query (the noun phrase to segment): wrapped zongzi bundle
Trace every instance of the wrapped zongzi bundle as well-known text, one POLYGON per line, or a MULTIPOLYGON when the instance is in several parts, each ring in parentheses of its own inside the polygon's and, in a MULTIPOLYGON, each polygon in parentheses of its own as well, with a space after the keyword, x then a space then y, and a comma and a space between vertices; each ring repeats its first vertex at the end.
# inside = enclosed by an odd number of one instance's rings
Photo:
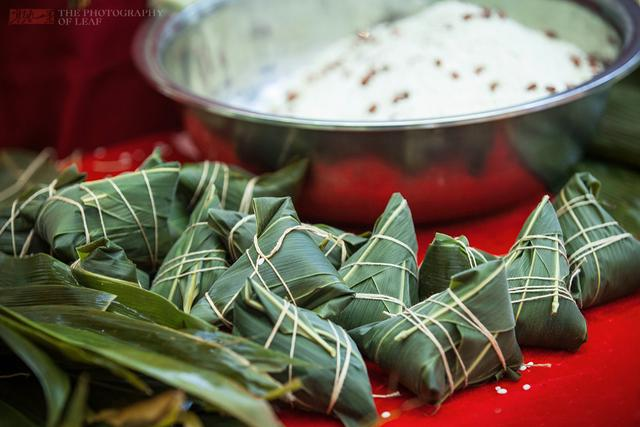
POLYGON ((120 175, 114 178, 109 178, 66 187, 48 199, 40 210, 36 223, 36 232, 51 246, 54 256, 69 262, 77 258, 75 248, 100 238, 104 238, 117 244, 123 248, 130 259, 139 267, 144 269, 155 270, 169 249, 172 242, 168 221, 177 185, 179 169, 176 164, 163 164, 156 167, 120 175))
POLYGON ((440 292, 447 289, 449 285, 451 277, 456 274, 474 267, 478 265, 489 261, 496 258, 491 255, 469 246, 469 242, 465 236, 453 237, 437 232, 426 253, 425 257, 420 267, 419 276, 419 300, 421 301, 436 293, 440 292))
POLYGON ((376 222, 368 242, 352 255, 339 270, 344 281, 355 293, 355 299, 335 318, 336 322, 347 329, 351 329, 366 324, 386 319, 386 313, 398 313, 418 301, 417 278, 417 240, 410 210, 406 200, 397 192, 391 197, 385 210, 376 222))
POLYGON ((211 229, 215 232, 225 245, 228 254, 231 261, 234 262, 243 255, 248 248, 253 245, 253 240, 257 230, 257 225, 255 215, 222 209, 210 209, 208 215, 208 222, 211 229))
POLYGON ((296 306, 272 293, 265 287, 250 279, 235 303, 233 312, 234 324, 234 333, 250 339, 266 348, 280 352, 302 363, 290 366, 288 370, 274 376, 282 382, 290 382, 294 377, 302 382, 301 388, 287 397, 292 404, 301 409, 331 414, 338 417, 345 425, 355 427, 374 423, 377 417, 365 364, 355 344, 346 332, 341 327, 319 317, 316 313, 296 306))
POLYGON ((83 268, 95 274, 107 277, 119 281, 124 281, 130 284, 134 284, 142 288, 149 289, 149 277, 147 273, 138 269, 134 263, 126 257, 126 255, 121 247, 114 243, 105 239, 99 239, 86 245, 77 248, 79 258, 74 265, 75 266, 81 261, 83 268))
POLYGON ((300 306, 311 309, 323 317, 334 315, 344 308, 351 299, 353 292, 345 286, 337 271, 326 258, 308 234, 308 227, 301 224, 290 198, 257 198, 252 202, 257 224, 257 232, 252 245, 207 291, 194 307, 192 313, 210 322, 231 324, 229 313, 235 300, 248 278, 252 278, 267 287, 275 293, 300 306))
MULTIPOLYGON (((209 213, 209 224, 225 242, 230 258, 234 261, 240 257, 253 243, 253 239, 257 230, 255 215, 221 209, 211 209, 209 213)), ((340 268, 349 256, 367 242, 367 237, 346 232, 331 226, 320 224, 314 225, 304 224, 307 228, 308 233, 335 268, 340 268)))
POLYGON ((41 252, 48 252, 48 246, 35 232, 35 224, 38 213, 45 202, 61 189, 80 182, 84 179, 85 175, 78 172, 75 166, 70 166, 46 183, 36 182, 31 183, 26 190, 7 203, 0 203, 0 251, 15 256, 23 256, 27 254, 41 252))
POLYGON ((563 241, 563 234, 554 209, 546 195, 526 221, 515 243, 505 258, 507 269, 507 279, 516 322, 516 334, 519 344, 525 346, 535 346, 576 351, 587 339, 586 321, 573 299, 568 287, 570 278, 569 267, 563 241))
POLYGON ((48 185, 58 174, 54 161, 54 151, 51 149, 46 149, 37 154, 29 151, 18 149, 13 149, 9 150, 0 150, 0 208, 10 206, 16 198, 25 193, 31 192, 48 185))
POLYGON ((252 199, 258 197, 293 196, 305 175, 308 163, 305 159, 293 163, 275 172, 261 175, 254 175, 236 166, 231 166, 221 162, 213 162, 207 161, 199 163, 184 164, 180 172, 180 194, 186 196, 187 206, 193 207, 209 187, 213 185, 217 188, 221 208, 246 213, 250 212, 252 199))
POLYGON ((311 226, 314 230, 309 234, 316 242, 327 258, 334 266, 339 269, 346 263, 347 259, 368 242, 368 238, 367 234, 359 235, 341 230, 335 227, 323 224, 316 224, 311 226))
POLYGON ((163 296, 188 313, 197 299, 201 298, 208 286, 214 283, 228 267, 226 252, 224 245, 221 240, 207 222, 207 217, 209 209, 219 206, 219 201, 216 195, 215 187, 212 186, 198 203, 191 217, 189 225, 170 250, 154 278, 151 290, 163 296))
POLYGON ((640 288, 640 242, 618 224, 597 200, 600 182, 589 173, 576 173, 560 192, 554 203, 564 236, 566 249, 573 278, 569 287, 579 306, 584 308, 608 302, 632 293, 640 288))
POLYGON ((488 262, 454 276, 448 289, 394 315, 385 321, 363 326, 350 332, 358 346, 369 359, 373 360, 426 403, 439 404, 456 390, 491 379, 506 376, 516 379, 523 358, 514 333, 515 322, 507 287, 504 262, 498 260, 488 262))

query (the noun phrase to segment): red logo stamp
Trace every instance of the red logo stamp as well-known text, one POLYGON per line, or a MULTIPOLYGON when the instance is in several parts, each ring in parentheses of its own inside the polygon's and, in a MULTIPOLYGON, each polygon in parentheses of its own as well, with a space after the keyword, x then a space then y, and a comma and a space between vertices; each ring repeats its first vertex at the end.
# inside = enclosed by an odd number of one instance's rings
POLYGON ((56 16, 55 9, 10 9, 9 18, 9 25, 20 25, 43 24, 55 24, 55 18, 56 16))

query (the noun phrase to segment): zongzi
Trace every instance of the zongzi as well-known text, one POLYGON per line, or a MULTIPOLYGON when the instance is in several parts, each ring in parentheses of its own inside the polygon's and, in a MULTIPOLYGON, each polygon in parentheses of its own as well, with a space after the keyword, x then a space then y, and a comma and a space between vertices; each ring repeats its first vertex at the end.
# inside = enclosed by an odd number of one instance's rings
POLYGON ((339 271, 346 285, 356 292, 353 301, 334 318, 336 322, 348 330, 369 323, 386 319, 386 313, 399 313, 406 307, 410 307, 418 301, 417 278, 417 241, 410 210, 406 200, 397 192, 391 197, 385 210, 376 222, 369 240, 345 262, 339 271))
POLYGON ((269 349, 284 353, 292 359, 302 361, 303 365, 289 367, 287 371, 275 376, 283 382, 290 382, 297 377, 302 383, 302 387, 294 393, 287 396, 293 405, 302 409, 336 415, 347 426, 360 426, 374 423, 377 417, 365 364, 355 344, 346 332, 341 327, 319 317, 316 313, 297 306, 279 297, 257 282, 249 279, 239 298, 235 302, 233 311, 234 323, 234 333, 245 337, 269 349))
POLYGON ((219 206, 219 201, 216 195, 216 189, 212 186, 197 204, 187 228, 172 247, 154 279, 151 290, 163 296, 171 301, 185 312, 189 313, 194 303, 203 296, 207 285, 213 284, 228 267, 226 252, 225 248, 221 240, 207 222, 207 216, 209 209, 219 206))
POLYGON ((33 253, 48 252, 48 246, 35 232, 35 224, 38 213, 43 204, 61 189, 80 182, 84 180, 85 175, 78 172, 75 166, 70 166, 46 183, 34 183, 26 190, 6 205, 0 203, 0 251, 15 256, 22 256, 33 253))
POLYGON ((588 173, 576 173, 560 192, 554 203, 565 240, 565 245, 572 274, 570 289, 579 306, 585 308, 608 302, 632 293, 640 288, 640 242, 622 228, 603 207, 597 199, 600 183, 595 177, 588 173))
POLYGON ((169 250, 172 239, 168 224, 168 220, 175 195, 179 169, 176 164, 163 164, 157 167, 120 175, 114 178, 108 178, 67 187, 50 197, 40 209, 36 222, 36 231, 51 247, 55 256, 65 261, 71 261, 77 258, 76 247, 86 244, 102 237, 117 244, 123 248, 130 259, 139 267, 144 269, 155 270, 169 250))
POLYGON ((452 237, 441 233, 437 233, 427 250, 419 271, 419 297, 420 301, 425 299, 436 293, 446 290, 449 285, 451 277, 456 274, 474 267, 478 265, 489 261, 495 259, 494 256, 483 252, 470 246, 466 236, 452 237))
POLYGON ((194 307, 191 313, 213 323, 221 322, 231 325, 229 313, 235 300, 248 278, 253 278, 280 296, 286 297, 290 302, 313 310, 323 317, 335 315, 349 303, 353 292, 345 286, 338 273, 308 234, 308 227, 301 224, 290 198, 256 198, 253 202, 253 210, 256 216, 257 232, 252 245, 207 291, 194 307))
POLYGON ((563 241, 563 234, 554 209, 546 195, 526 221, 515 243, 505 258, 507 269, 507 279, 516 322, 516 334, 519 344, 525 346, 535 346, 576 351, 587 339, 587 325, 569 290, 569 267, 563 241))
POLYGON ((308 163, 305 159, 293 163, 275 172, 262 175, 254 175, 236 166, 231 166, 221 162, 214 162, 206 161, 198 163, 184 164, 180 172, 180 193, 187 196, 187 206, 193 207, 205 192, 208 187, 214 185, 218 190, 221 207, 225 209, 238 211, 242 213, 250 213, 252 198, 259 197, 293 196, 305 175, 308 163))
POLYGON ((412 391, 425 403, 440 404, 456 390, 494 378, 505 376, 517 378, 522 361, 522 355, 515 336, 515 322, 507 287, 504 262, 497 260, 483 264, 454 276, 448 289, 437 294, 380 322, 363 326, 349 332, 365 355, 378 364, 400 383, 412 391))

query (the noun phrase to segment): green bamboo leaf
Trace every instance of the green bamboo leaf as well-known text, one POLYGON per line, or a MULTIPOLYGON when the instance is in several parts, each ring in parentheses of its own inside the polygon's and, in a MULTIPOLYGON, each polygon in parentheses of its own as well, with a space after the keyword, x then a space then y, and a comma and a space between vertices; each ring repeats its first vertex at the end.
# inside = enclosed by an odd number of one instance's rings
POLYGON ((257 225, 257 235, 253 245, 214 283, 210 285, 204 298, 200 299, 194 307, 192 314, 212 323, 220 323, 231 324, 232 319, 230 315, 234 301, 241 291, 247 279, 252 276, 280 296, 285 296, 300 306, 314 310, 321 316, 336 315, 350 300, 353 292, 346 287, 337 272, 308 234, 308 228, 300 223, 290 198, 255 198, 253 204, 257 225))
POLYGON ((293 365, 286 371, 277 376, 282 382, 289 381, 294 377, 298 377, 302 383, 302 387, 289 398, 292 404, 302 409, 332 414, 338 417, 346 426, 359 426, 372 424, 378 419, 365 364, 355 344, 341 327, 319 317, 316 313, 293 305, 269 291, 266 287, 250 279, 234 305, 234 333, 251 339, 256 343, 303 361, 305 365, 293 365))
POLYGON ((629 77, 613 87, 609 96, 607 107, 597 133, 588 146, 588 152, 599 159, 611 160, 637 169, 640 165, 640 148, 638 142, 640 138, 640 123, 637 119, 640 115, 640 72, 636 71, 629 77))
POLYGON ((602 184, 598 197, 600 203, 620 224, 623 228, 633 234, 637 239, 640 238, 640 194, 638 190, 640 187, 640 171, 613 163, 605 163, 588 160, 581 163, 576 166, 576 170, 582 172, 587 172, 598 177, 602 184))
POLYGON ((575 351, 587 340, 587 325, 569 290, 570 272, 563 241, 563 234, 554 209, 546 195, 526 220, 515 244, 504 258, 507 269, 507 279, 516 322, 516 334, 519 344, 525 346, 534 346, 575 351))
POLYGON ((54 159, 55 152, 52 148, 47 148, 39 153, 35 153, 27 150, 18 149, 6 150, 0 150, 0 189, 0 208, 6 207, 11 205, 14 199, 20 195, 36 188, 40 185, 47 184, 53 180, 58 173, 55 166, 54 159))
POLYGON ((26 284, 37 285, 50 285, 79 286, 71 272, 69 266, 46 254, 42 254, 31 255, 21 258, 17 258, 0 253, 0 282, 0 288, 15 288, 26 284))
POLYGON ((504 262, 492 261, 453 276, 449 288, 383 321, 363 326, 349 332, 365 355, 385 369, 400 383, 415 393, 423 402, 438 405, 455 391, 470 385, 507 375, 513 378, 519 377, 518 370, 522 362, 522 355, 515 336, 515 323, 507 286, 504 262))
MULTIPOLYGON (((116 301, 110 306, 110 310, 131 317, 156 323, 176 329, 192 329, 212 330, 211 326, 200 319, 183 312, 165 298, 155 293, 141 288, 139 284, 101 274, 100 272, 106 272, 111 264, 110 259, 102 260, 97 257, 92 257, 90 251, 98 251, 103 247, 96 245, 86 246, 80 251, 81 257, 72 266, 73 275, 82 286, 116 295, 116 301)), ((112 242, 108 244, 109 252, 122 263, 128 266, 123 250, 112 242)), ((130 269, 130 276, 135 273, 130 269)))
POLYGON ((265 373, 257 369, 243 356, 216 344, 175 330, 109 313, 78 307, 55 306, 42 309, 35 307, 20 308, 21 315, 14 312, 13 317, 24 322, 24 316, 30 320, 33 327, 67 344, 98 355, 120 366, 135 371, 182 390, 223 412, 231 415, 250 425, 279 425, 268 404, 259 398, 281 387, 265 373))
POLYGON ((180 172, 180 193, 187 197, 187 206, 193 207, 210 186, 216 186, 222 208, 247 213, 252 209, 252 199, 258 197, 272 197, 293 196, 302 182, 308 166, 308 160, 299 160, 275 172, 256 176, 238 167, 228 165, 224 163, 207 161, 199 163, 184 164, 180 172))
POLYGON ((154 271, 166 254, 173 240, 168 223, 175 197, 179 170, 176 164, 164 164, 157 167, 119 175, 114 178, 108 178, 70 186, 61 190, 47 200, 39 211, 36 223, 36 231, 51 247, 55 256, 65 261, 72 261, 78 258, 76 248, 102 238, 108 239, 122 247, 129 258, 139 267, 154 271))
POLYGON ((495 259, 496 257, 474 248, 470 246, 468 240, 465 236, 453 237, 437 232, 426 253, 425 257, 420 267, 419 274, 419 297, 420 301, 424 300, 432 295, 446 290, 449 286, 451 277, 456 274, 474 267, 478 265, 495 259))
POLYGON ((640 273, 637 260, 640 259, 640 242, 622 228, 598 201, 600 182, 589 173, 576 173, 560 192, 554 203, 563 233, 570 267, 574 278, 571 282, 570 289, 580 307, 585 308, 605 303, 630 294, 640 288, 640 273))
POLYGON ((339 272, 349 288, 356 292, 354 300, 334 318, 336 322, 348 330, 369 323, 386 319, 385 313, 399 313, 404 306, 410 306, 416 303, 418 298, 417 240, 410 210, 407 202, 399 193, 395 193, 390 199, 385 210, 376 222, 369 240, 342 265, 339 272))
MULTIPOLYGON (((11 309, 0 305, 0 324, 15 331, 41 347, 51 350, 72 362, 83 365, 99 367, 111 373, 112 375, 125 381, 137 390, 146 394, 150 394, 151 390, 147 384, 143 381, 133 372, 98 355, 82 350, 76 346, 70 345, 65 342, 42 331, 37 324, 28 320, 11 309)), ((43 310, 47 310, 47 306, 41 306, 37 309, 43 310)))
POLYGON ((213 283, 219 278, 228 267, 226 250, 221 240, 207 222, 207 214, 210 208, 219 207, 219 201, 216 195, 216 189, 212 185, 197 204, 191 217, 188 227, 171 248, 153 281, 151 290, 166 298, 182 309, 186 313, 190 313, 192 307, 196 300, 202 298, 206 290, 205 285, 213 283))
POLYGON ((28 366, 38 379, 42 387, 47 406, 47 417, 46 426, 51 427, 56 426, 62 415, 66 401, 70 393, 70 384, 67 375, 61 370, 58 367, 48 355, 27 339, 15 331, 0 322, 0 337, 13 353, 17 356, 28 366))
POLYGON ((84 269, 99 275, 121 280, 145 288, 149 288, 149 276, 144 272, 138 269, 134 263, 128 259, 124 251, 121 247, 114 243, 105 239, 100 239, 89 244, 77 248, 78 258, 81 262, 84 269))
POLYGON ((60 427, 81 427, 86 423, 84 423, 87 411, 87 402, 89 391, 89 385, 90 377, 86 372, 80 375, 78 379, 74 390, 68 402, 64 417, 60 424, 60 427))
POLYGON ((61 189, 80 182, 84 180, 85 175, 78 172, 74 165, 57 174, 49 177, 49 181, 30 184, 28 189, 13 198, 10 203, 0 204, 0 251, 15 256, 23 256, 30 253, 49 252, 48 245, 35 232, 36 219, 41 206, 61 189))
POLYGON ((99 310, 106 310, 116 297, 115 295, 108 293, 86 288, 78 287, 47 285, 29 285, 10 288, 0 288, 0 305, 8 307, 42 306, 49 305, 69 305, 89 307, 99 310))

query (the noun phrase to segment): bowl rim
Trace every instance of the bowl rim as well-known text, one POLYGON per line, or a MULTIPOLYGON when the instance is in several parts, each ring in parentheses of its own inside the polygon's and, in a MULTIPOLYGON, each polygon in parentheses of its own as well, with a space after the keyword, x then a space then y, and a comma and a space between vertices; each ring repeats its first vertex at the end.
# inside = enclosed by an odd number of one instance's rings
POLYGON ((329 131, 333 130, 346 131, 381 131, 440 128, 503 120, 556 107, 579 100, 601 89, 631 73, 640 62, 640 7, 635 0, 617 0, 626 11, 631 23, 631 35, 622 34, 623 41, 627 35, 630 40, 622 49, 619 55, 604 71, 593 78, 571 89, 538 99, 501 108, 472 113, 419 119, 387 120, 334 120, 305 118, 261 112, 219 101, 214 98, 200 95, 172 79, 162 64, 161 58, 164 47, 180 29, 198 22, 199 18, 206 13, 210 13, 232 0, 201 0, 191 4, 179 12, 150 19, 143 23, 136 33, 132 46, 132 51, 134 62, 145 78, 159 91, 170 98, 189 107, 204 110, 227 118, 271 125, 329 131))

